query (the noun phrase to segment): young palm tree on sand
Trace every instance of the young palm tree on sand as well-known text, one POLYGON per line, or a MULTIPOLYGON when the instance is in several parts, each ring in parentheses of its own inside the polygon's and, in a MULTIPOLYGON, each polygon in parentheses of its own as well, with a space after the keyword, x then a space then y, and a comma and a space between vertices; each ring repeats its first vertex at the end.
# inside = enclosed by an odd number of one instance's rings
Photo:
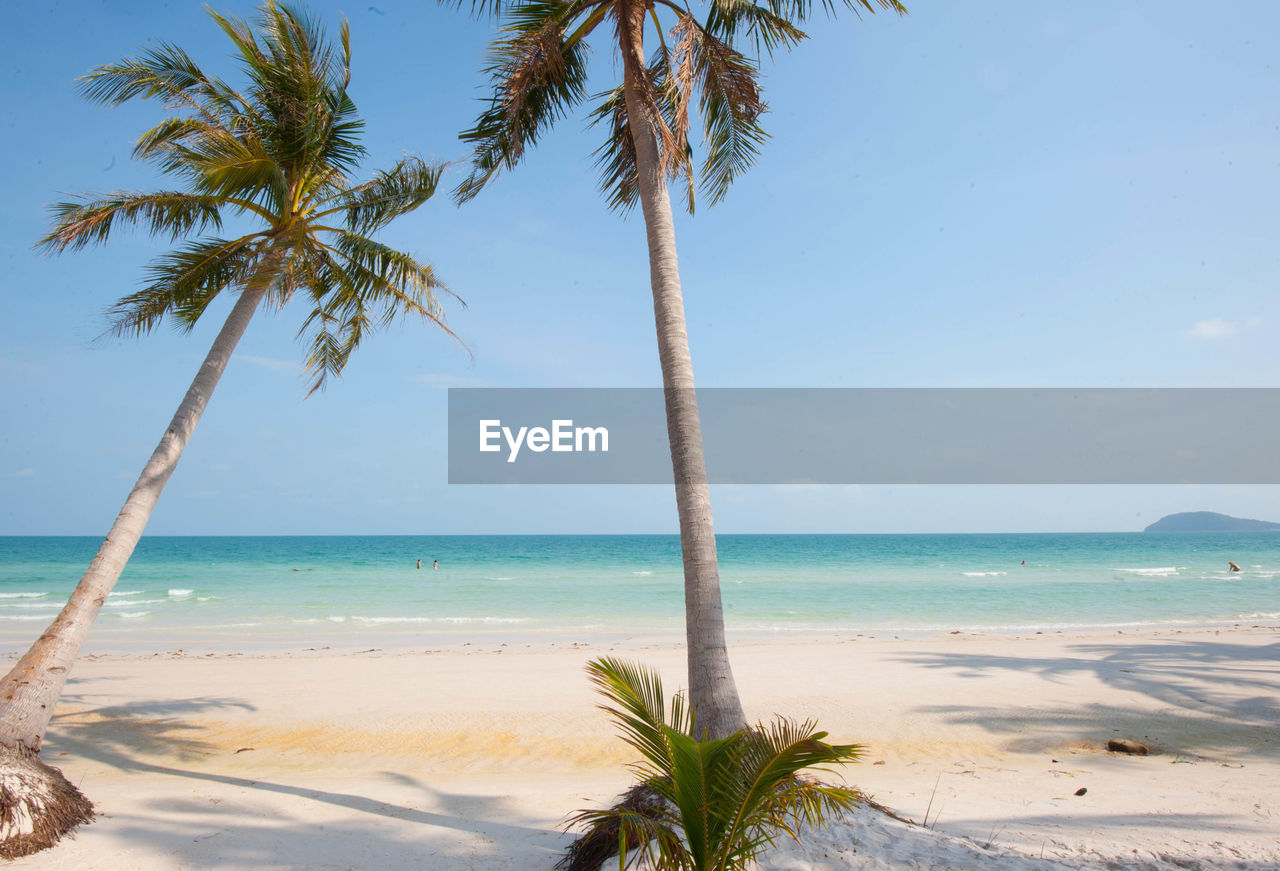
POLYGON ((831 745, 812 722, 797 723, 783 718, 718 739, 699 741, 692 736, 694 714, 678 695, 666 706, 658 673, 632 663, 606 658, 588 663, 589 678, 606 700, 600 707, 615 721, 623 739, 642 757, 634 767, 640 783, 620 805, 604 810, 583 810, 569 820, 586 828, 556 867, 568 871, 599 869, 610 855, 619 854, 618 868, 638 866, 627 857, 642 859, 639 866, 660 871, 740 871, 752 866, 755 857, 784 833, 798 841, 802 824, 824 826, 829 818, 857 806, 862 796, 854 789, 823 784, 799 776, 857 760, 863 753, 859 745, 831 745))
POLYGON ((203 72, 181 48, 164 42, 132 58, 95 69, 82 80, 87 98, 114 106, 134 99, 159 100, 173 115, 142 135, 133 153, 179 181, 179 189, 147 193, 117 192, 54 206, 54 227, 40 245, 54 253, 104 242, 121 225, 138 225, 155 235, 188 241, 151 263, 146 286, 121 300, 110 310, 117 334, 145 334, 167 317, 189 330, 221 291, 239 292, 236 302, 178 409, 91 564, 61 613, 0 683, 0 856, 11 857, 44 849, 71 828, 92 818, 92 804, 56 770, 38 760, 40 745, 69 672, 93 622, 129 558, 216 385, 256 309, 263 305, 278 309, 299 296, 311 310, 300 333, 311 340, 307 361, 312 393, 341 371, 364 336, 401 315, 417 315, 449 332, 437 294, 447 293, 428 265, 371 239, 371 234, 425 202, 435 191, 442 169, 411 157, 357 185, 347 177, 365 152, 357 137, 363 126, 347 93, 351 49, 345 22, 336 48, 317 23, 289 8, 267 2, 255 25, 210 13, 233 44, 249 82, 242 92, 203 72), (225 239, 219 234, 225 216, 257 225, 255 231, 225 239))
MULTIPOLYGON (((697 715, 699 733, 720 739, 747 726, 726 651, 713 523, 683 305, 667 180, 682 181, 685 206, 692 212, 697 188, 713 204, 723 198, 735 177, 750 167, 766 134, 757 122, 766 107, 760 96, 757 63, 735 46, 747 41, 756 54, 792 47, 807 36, 798 28, 815 10, 811 0, 710 0, 700 21, 686 4, 669 0, 473 0, 473 10, 498 14, 504 25, 491 50, 490 75, 493 91, 486 110, 462 139, 475 144, 472 172, 456 190, 460 201, 472 198, 503 169, 512 169, 546 129, 587 99, 588 38, 605 24, 603 40, 621 61, 622 83, 601 95, 590 117, 605 128, 606 140, 596 152, 610 206, 623 212, 640 201, 646 228, 657 333, 684 563, 690 701, 697 715), (692 111, 701 112, 706 150, 700 170, 695 170, 690 136, 692 111), (657 45, 646 59, 645 38, 650 21, 657 45)), ((877 7, 905 13, 898 0, 838 0, 853 12, 875 12, 877 7)), ((837 0, 823 0, 821 8, 834 13, 837 0)))

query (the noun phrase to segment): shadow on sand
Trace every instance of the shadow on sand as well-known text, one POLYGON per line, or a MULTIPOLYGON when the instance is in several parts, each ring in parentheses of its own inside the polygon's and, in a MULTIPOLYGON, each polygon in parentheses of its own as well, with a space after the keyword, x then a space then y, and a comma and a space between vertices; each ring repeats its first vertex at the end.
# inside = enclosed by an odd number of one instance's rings
MULTIPOLYGON (((115 812, 110 796, 96 795, 91 780, 80 784, 104 816, 93 828, 110 826, 114 835, 137 843, 143 855, 168 858, 172 867, 229 868, 432 868, 437 867, 552 868, 570 839, 557 828, 521 817, 507 796, 443 792, 405 771, 348 772, 336 756, 331 766, 271 766, 270 777, 245 776, 248 760, 200 740, 196 716, 220 710, 253 710, 251 705, 237 699, 204 697, 93 708, 88 699, 68 692, 62 703, 72 711, 55 716, 42 754, 51 764, 65 765, 69 757, 98 763, 137 777, 132 811, 115 812), (194 784, 186 798, 173 798, 172 788, 162 790, 170 797, 137 800, 154 787, 154 777, 181 778, 194 784), (366 793, 372 780, 378 784, 377 796, 333 790, 331 784, 358 782, 366 793), (283 803, 266 799, 268 793, 298 800, 283 803), (192 761, 191 768, 173 762, 192 761), (331 788, 307 784, 320 781, 331 788)), ((83 833, 79 843, 90 841, 92 829, 83 833)), ((78 848, 75 842, 58 850, 78 848)))
POLYGON ((1011 751, 1034 752, 1074 745, 1097 746, 1118 735, 1148 741, 1153 750, 1170 754, 1249 754, 1280 755, 1276 724, 1280 722, 1280 643, 1251 644, 1173 639, 1127 644, 1080 644, 1068 646, 1069 655, 1053 658, 991 656, 949 651, 907 655, 902 660, 924 668, 953 670, 961 680, 1006 671, 1035 674, 1052 683, 1083 675, 1092 676, 1109 688, 1139 695, 1159 704, 1155 709, 1137 709, 1118 704, 1020 707, 1016 708, 976 705, 936 705, 916 709, 945 716, 950 722, 975 725, 1006 738, 1004 746, 1011 751))

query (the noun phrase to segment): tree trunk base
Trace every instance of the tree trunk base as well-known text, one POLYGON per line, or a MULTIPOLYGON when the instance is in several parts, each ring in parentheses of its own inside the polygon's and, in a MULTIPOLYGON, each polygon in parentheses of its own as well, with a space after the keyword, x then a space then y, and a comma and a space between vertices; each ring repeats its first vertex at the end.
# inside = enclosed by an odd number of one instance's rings
MULTIPOLYGON (((606 861, 618 855, 619 825, 614 822, 589 829, 575 840, 555 867, 559 871, 601 871, 606 861)), ((655 818, 665 804, 661 796, 649 786, 637 783, 631 787, 614 806, 614 809, 623 809, 655 818)), ((628 850, 638 847, 639 843, 628 840, 628 850)))
POLYGON ((78 825, 92 821, 94 817, 93 805, 59 770, 42 762, 37 754, 20 745, 16 748, 0 745, 0 858, 11 859, 32 854, 51 847, 78 825))

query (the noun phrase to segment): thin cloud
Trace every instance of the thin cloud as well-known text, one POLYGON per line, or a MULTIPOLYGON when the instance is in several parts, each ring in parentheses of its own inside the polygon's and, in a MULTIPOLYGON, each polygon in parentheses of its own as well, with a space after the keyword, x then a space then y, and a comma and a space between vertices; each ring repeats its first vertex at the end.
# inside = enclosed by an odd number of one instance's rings
POLYGON ((1189 330, 1184 333, 1189 337, 1207 341, 1233 338, 1245 331, 1257 328, 1262 322, 1262 318, 1257 315, 1248 319, 1235 321, 1218 318, 1213 318, 1198 322, 1189 330))
POLYGON ((15 478, 31 478, 35 477, 37 473, 35 468, 29 467, 14 471, 8 474, 8 477, 15 478))

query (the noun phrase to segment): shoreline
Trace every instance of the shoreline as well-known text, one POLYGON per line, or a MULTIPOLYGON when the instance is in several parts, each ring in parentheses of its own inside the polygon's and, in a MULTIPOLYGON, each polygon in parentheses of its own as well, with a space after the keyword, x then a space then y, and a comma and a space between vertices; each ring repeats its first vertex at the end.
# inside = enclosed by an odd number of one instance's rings
MULTIPOLYGON (((42 753, 97 802, 104 817, 52 851, 12 863, 15 868, 163 869, 181 866, 255 868, 411 868, 471 871, 551 868, 568 839, 559 824, 573 810, 606 801, 626 786, 629 754, 600 712, 581 668, 600 654, 635 659, 661 669, 669 693, 683 684, 684 650, 677 642, 616 640, 609 644, 485 645, 214 654, 184 647, 161 653, 89 656, 76 665, 42 753)), ((748 718, 812 717, 835 741, 867 744, 867 757, 845 770, 846 779, 909 819, 931 818, 928 831, 861 816, 799 845, 781 844, 764 868, 816 870, 875 867, 869 848, 850 852, 855 838, 930 868, 974 867, 958 857, 976 841, 986 868, 1040 868, 1038 854, 1078 867, 1172 869, 1176 858, 1209 867, 1263 869, 1280 853, 1280 738, 1280 628, 1015 635, 944 634, 921 639, 813 639, 738 644, 729 650, 748 718), (1149 757, 1124 757, 1101 749, 1112 736, 1143 741, 1154 751, 1149 757)))
MULTIPOLYGON (((183 635, 175 625, 145 634, 95 626, 80 657, 107 658, 151 657, 180 652, 189 655, 268 657, 327 652, 337 655, 371 649, 390 654, 422 653, 487 649, 547 650, 581 646, 682 647, 685 642, 683 623, 678 629, 602 627, 581 628, 561 627, 534 632, 515 630, 509 624, 501 627, 472 626, 468 629, 396 631, 373 625, 316 638, 303 632, 228 632, 217 634, 196 632, 183 635)), ((1280 632, 1280 622, 1268 618, 1257 622, 1241 620, 1063 625, 1059 624, 1004 628, 954 626, 948 629, 856 629, 803 627, 735 628, 731 622, 726 633, 730 649, 768 645, 838 644, 857 641, 927 641, 954 638, 1030 639, 1039 638, 1078 639, 1119 636, 1160 638, 1219 632, 1280 632)), ((0 631, 0 658, 19 659, 37 636, 0 631)))

